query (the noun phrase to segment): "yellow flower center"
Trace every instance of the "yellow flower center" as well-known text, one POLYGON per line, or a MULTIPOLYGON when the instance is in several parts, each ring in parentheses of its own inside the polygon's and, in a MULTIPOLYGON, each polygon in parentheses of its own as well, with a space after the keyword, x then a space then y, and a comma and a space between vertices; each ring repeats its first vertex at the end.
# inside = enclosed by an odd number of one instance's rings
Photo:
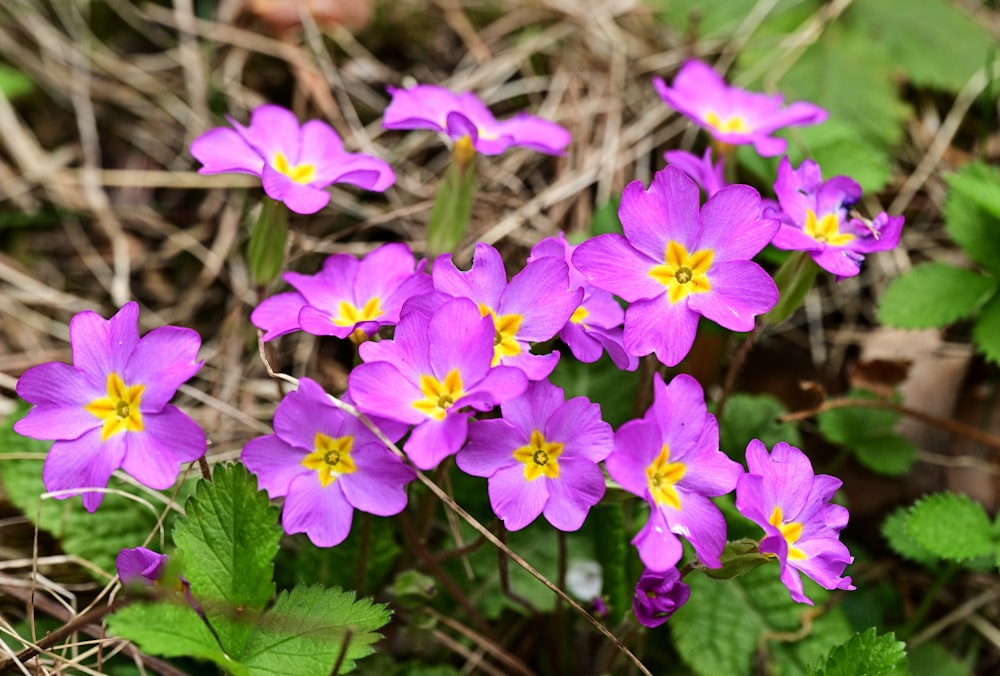
POLYGON ((843 246, 856 238, 852 234, 839 232, 839 219, 835 213, 828 213, 818 220, 815 212, 808 208, 804 228, 805 233, 817 241, 827 243, 833 246, 843 246))
POLYGON ((746 133, 750 131, 750 128, 742 117, 738 115, 734 115, 724 119, 720 118, 714 111, 710 111, 705 116, 705 121, 713 128, 721 133, 746 133))
POLYGON ((681 510, 681 503, 680 496, 675 486, 683 477, 686 472, 686 464, 679 462, 669 462, 670 453, 668 445, 664 444, 658 456, 646 469, 647 483, 651 496, 657 505, 667 505, 677 510, 681 510))
POLYGON ((498 316, 495 311, 480 302, 479 309, 482 316, 490 315, 495 326, 494 354, 491 365, 496 367, 500 362, 502 357, 509 357, 519 355, 523 349, 516 339, 516 335, 523 320, 523 315, 517 314, 510 314, 498 316))
POLYGON ((142 415, 139 409, 144 385, 138 385, 126 386, 123 380, 115 371, 108 375, 106 386, 108 396, 95 399, 84 407, 87 412, 104 421, 101 433, 101 441, 105 441, 113 435, 123 431, 133 431, 140 432, 144 430, 142 415))
POLYGON ((801 550, 793 546, 801 536, 803 527, 801 523, 796 522, 784 523, 782 510, 780 506, 776 506, 773 511, 768 521, 780 531, 788 546, 788 559, 795 560, 802 560, 807 558, 807 555, 801 550))
POLYGON ((558 459, 564 449, 564 443, 546 441, 541 432, 536 429, 531 434, 529 444, 514 450, 513 457, 525 465, 524 472, 525 479, 530 482, 543 475, 549 478, 559 479, 559 470, 558 459))
POLYGON ((683 244, 671 239, 667 245, 665 253, 665 264, 653 266, 648 273, 651 277, 666 287, 669 301, 674 304, 691 294, 704 293, 711 289, 708 275, 714 256, 713 249, 702 249, 689 254, 683 244))
POLYGON ((355 472, 357 468, 351 457, 351 452, 353 444, 353 436, 349 435, 337 438, 333 438, 318 431, 314 438, 314 451, 305 457, 301 463, 305 468, 317 471, 320 484, 325 488, 335 481, 338 476, 355 472))
POLYGON ((281 151, 277 151, 274 156, 272 166, 276 171, 285 175, 295 182, 301 184, 308 184, 314 180, 316 171, 316 167, 312 164, 305 163, 294 166, 290 165, 285 155, 281 151))
POLYGON ((367 301, 361 309, 349 302, 341 300, 338 304, 338 315, 332 318, 333 324, 340 327, 352 326, 362 322, 375 320, 384 314, 379 296, 375 296, 367 301))
POLYGON ((440 421, 444 419, 449 408, 453 406, 455 402, 465 395, 461 376, 457 368, 449 370, 443 382, 430 375, 421 375, 419 386, 424 398, 413 402, 413 407, 434 419, 440 421))
POLYGON ((589 311, 581 305, 573 312, 570 318, 570 322, 578 324, 583 324, 585 320, 589 315, 589 311))

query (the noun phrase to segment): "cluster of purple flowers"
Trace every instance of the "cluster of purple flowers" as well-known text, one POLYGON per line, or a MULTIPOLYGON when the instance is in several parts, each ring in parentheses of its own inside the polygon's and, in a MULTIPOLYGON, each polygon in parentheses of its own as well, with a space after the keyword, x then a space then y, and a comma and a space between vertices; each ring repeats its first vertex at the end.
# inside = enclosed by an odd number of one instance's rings
MULTIPOLYGON (((349 534, 354 509, 387 517, 405 509, 408 483, 454 454, 461 470, 486 479, 493 511, 509 530, 522 529, 542 515, 558 530, 576 531, 606 492, 605 474, 649 505, 649 519, 632 540, 646 569, 636 589, 634 613, 648 627, 663 623, 690 595, 677 570, 686 538, 703 566, 719 568, 726 539, 726 521, 712 499, 735 491, 738 510, 765 530, 758 551, 779 561, 782 580, 795 600, 806 603, 799 572, 830 589, 853 589, 843 570, 852 559, 839 538, 848 511, 829 502, 841 482, 815 472, 804 453, 781 442, 770 453, 755 439, 746 450, 748 471, 720 451, 718 423, 707 409, 702 388, 690 375, 654 379, 654 403, 645 415, 612 431, 597 405, 582 397, 570 398, 548 381, 561 352, 535 352, 557 336, 580 362, 595 362, 605 352, 620 369, 636 369, 639 357, 652 354, 669 367, 682 361, 695 340, 700 317, 743 333, 778 302, 778 290, 768 273, 751 259, 767 245, 802 250, 839 277, 857 274, 862 254, 889 248, 898 241, 903 218, 881 214, 869 223, 850 212, 861 190, 848 176, 823 181, 817 164, 806 160, 797 171, 783 158, 775 185, 777 203, 765 203, 751 186, 727 184, 709 149, 702 158, 673 152, 647 188, 635 181, 624 190, 619 212, 624 234, 600 235, 573 248, 562 235, 537 243, 522 269, 509 279, 500 251, 481 242, 467 271, 443 253, 429 274, 404 243, 385 244, 360 260, 345 254, 330 255, 316 275, 287 272, 283 277, 294 289, 263 300, 250 315, 266 342, 296 331, 353 340, 362 363, 350 373, 345 399, 371 418, 381 436, 336 406, 319 384, 304 377, 274 412, 274 433, 246 443, 241 458, 272 498, 284 498, 282 522, 287 533, 304 532, 318 547, 340 544, 349 534), (476 419, 499 406, 500 418, 476 419), (402 458, 385 441, 402 444, 402 458)), ((139 339, 136 303, 129 303, 108 321, 84 311, 70 323, 74 365, 48 363, 25 372, 16 391, 36 407, 14 428, 23 435, 55 440, 43 473, 49 491, 101 490, 118 467, 153 489, 168 488, 183 464, 202 457, 206 443, 201 427, 168 403, 180 385, 196 373, 200 338, 190 329, 162 327, 139 339)), ((301 125, 289 111, 270 105, 255 109, 249 125, 209 130, 191 145, 204 173, 236 171, 260 175, 266 193, 299 213, 315 213, 330 200, 325 188, 336 180, 383 191, 395 180, 391 168, 377 158, 346 153, 335 131, 316 119, 301 125)), ((778 155, 786 145, 770 134, 783 125, 820 123, 827 114, 813 105, 729 88, 709 66, 690 61, 670 86, 654 82, 663 99, 704 127, 722 144, 752 143, 762 155, 778 155)), ((497 154, 513 144, 557 154, 570 142, 564 128, 526 114, 499 122, 475 96, 423 85, 395 90, 384 120, 389 129, 434 129, 482 154, 497 154)), ((163 568, 160 556, 130 552, 123 562, 147 579, 163 568)), ((101 493, 84 492, 86 509, 97 509, 101 493)))

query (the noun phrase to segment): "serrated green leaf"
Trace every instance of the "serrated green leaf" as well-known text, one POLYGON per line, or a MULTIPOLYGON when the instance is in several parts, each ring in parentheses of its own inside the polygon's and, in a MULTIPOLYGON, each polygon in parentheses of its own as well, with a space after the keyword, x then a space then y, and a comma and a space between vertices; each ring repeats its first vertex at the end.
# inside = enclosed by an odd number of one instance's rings
POLYGON ((142 503, 111 493, 106 494, 100 508, 94 513, 86 512, 79 498, 39 500, 46 491, 42 476, 44 460, 52 442, 26 438, 13 431, 13 422, 25 416, 31 406, 20 400, 15 411, 0 428, 0 479, 8 499, 34 523, 39 515, 39 501, 41 505, 39 527, 58 538, 64 551, 87 560, 113 576, 115 569, 115 558, 122 548, 140 546, 149 534, 155 531, 158 513, 162 506, 153 506, 139 490, 112 476, 108 487, 138 496, 142 503), (15 455, 38 455, 37 459, 11 458, 15 455))
POLYGON ((257 490, 256 477, 248 473, 243 465, 216 466, 212 482, 201 481, 186 506, 186 516, 174 527, 173 538, 193 594, 216 629, 225 652, 230 655, 239 654, 250 631, 252 623, 274 595, 273 562, 282 530, 277 524, 278 510, 269 503, 266 493, 257 490))
POLYGON ((908 530, 909 508, 905 507, 900 507, 887 517, 882 526, 881 531, 892 549, 902 557, 929 567, 940 561, 939 557, 935 556, 910 535, 908 530))
POLYGON ((993 194, 1000 185, 1000 171, 981 163, 969 163, 958 173, 948 177, 949 189, 944 208, 946 229, 970 259, 995 272, 1000 272, 1000 216, 985 207, 984 202, 991 204, 990 197, 983 198, 980 193, 993 194))
POLYGON ((982 505, 965 495, 943 492, 924 497, 911 508, 907 526, 909 535, 932 554, 949 560, 962 561, 976 557, 994 554, 996 547, 992 534, 992 525, 982 505))
POLYGON ((798 428, 794 423, 778 423, 776 418, 788 412, 786 408, 778 399, 769 395, 736 393, 727 400, 723 417, 720 421, 720 448, 735 460, 742 462, 745 456, 745 450, 751 440, 758 439, 770 448, 779 441, 784 441, 796 447, 801 447, 801 438, 798 428))
POLYGON ((845 644, 837 647, 831 651, 824 663, 809 670, 813 676, 857 676, 861 674, 868 676, 879 676, 892 673, 900 666, 904 665, 906 658, 905 645, 891 633, 878 636, 874 627, 862 633, 856 634, 845 644))
POLYGON ((869 38, 886 46, 898 71, 915 84, 958 91, 975 72, 987 63, 995 43, 989 32, 956 4, 947 0, 921 0, 918 4, 908 0, 878 0, 874 2, 856 2, 848 9, 844 18, 863 26, 869 38), (947 59, 940 58, 946 53, 947 59))
MULTIPOLYGON (((761 639, 767 634, 793 632, 801 628, 803 613, 809 612, 810 608, 792 601, 787 590, 778 577, 778 565, 766 565, 741 577, 723 582, 712 580, 705 576, 688 576, 685 580, 691 587, 691 602, 682 607, 669 621, 673 643, 683 660, 695 673, 705 676, 744 676, 750 673, 761 639)), ((817 644, 811 645, 812 650, 827 650, 840 639, 838 630, 831 626, 829 634, 816 636, 817 644)), ((807 594, 819 607, 830 594, 807 579, 803 579, 807 594)), ((764 643, 770 649, 773 645, 764 643)))
MULTIPOLYGON (((820 431, 824 437, 852 452, 862 464, 874 471, 889 475, 901 474, 908 471, 916 456, 916 450, 913 444, 899 436, 893 431, 899 419, 899 414, 888 410, 860 407, 841 407, 826 411, 817 416, 820 431)), ((856 388, 849 393, 849 399, 876 399, 874 394, 856 388)))
POLYGON ((996 363, 1000 363, 1000 294, 991 299, 982 309, 977 318, 972 331, 972 339, 977 349, 988 359, 996 363))
POLYGON ((239 672, 241 668, 225 655, 205 623, 182 598, 151 602, 138 602, 117 611, 108 617, 108 630, 110 634, 128 639, 140 647, 145 653, 165 657, 191 657, 209 660, 233 672, 239 672))
POLYGON ((375 604, 369 599, 355 600, 355 593, 318 586, 299 586, 281 593, 272 608, 260 618, 239 657, 251 676, 307 676, 330 673, 343 649, 344 642, 348 641, 339 673, 346 673, 354 669, 355 661, 373 653, 371 645, 382 636, 374 632, 389 622, 391 614, 386 605, 375 604))
POLYGON ((941 263, 925 263, 894 279, 882 297, 879 306, 879 319, 888 326, 914 329, 946 326, 973 313, 982 302, 997 291, 997 281, 976 272, 941 263))

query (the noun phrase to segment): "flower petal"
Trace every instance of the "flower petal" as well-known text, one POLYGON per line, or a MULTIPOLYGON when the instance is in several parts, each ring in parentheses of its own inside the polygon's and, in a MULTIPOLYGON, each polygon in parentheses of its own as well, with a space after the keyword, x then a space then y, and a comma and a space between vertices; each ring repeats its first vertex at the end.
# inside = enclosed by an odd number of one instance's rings
POLYGON ((207 446, 204 432, 200 426, 174 406, 168 405, 156 414, 143 415, 143 432, 125 432, 115 436, 126 435, 126 452, 122 462, 122 469, 145 486, 160 490, 171 487, 176 481, 183 463, 191 462, 203 456, 207 446))

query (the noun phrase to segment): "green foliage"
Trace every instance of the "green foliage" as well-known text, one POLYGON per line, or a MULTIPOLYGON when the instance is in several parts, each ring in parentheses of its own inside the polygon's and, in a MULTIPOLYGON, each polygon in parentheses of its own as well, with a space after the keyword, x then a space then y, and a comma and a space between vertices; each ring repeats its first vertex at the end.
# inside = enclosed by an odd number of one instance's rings
POLYGON ((0 429, 0 479, 8 499, 34 523, 60 540, 63 551, 89 561, 113 576, 115 569, 115 558, 122 548, 140 546, 156 529, 157 511, 164 508, 158 503, 150 503, 140 490, 112 477, 108 487, 136 496, 142 502, 111 493, 106 494, 100 508, 92 514, 85 510, 80 499, 76 497, 62 500, 40 498, 46 491, 43 480, 44 457, 52 443, 23 437, 12 430, 14 422, 24 416, 29 408, 25 402, 19 402, 18 406, 0 429), (16 457, 30 454, 39 456, 35 458, 16 457))
POLYGON ((935 556, 954 561, 964 561, 976 557, 994 554, 996 549, 991 522, 982 506, 968 496, 947 492, 925 496, 911 507, 907 528, 909 534, 917 543, 935 556))
MULTIPOLYGON (((803 640, 788 644, 789 636, 803 627, 803 613, 813 610, 807 606, 795 603, 778 577, 777 564, 759 568, 743 576, 722 583, 700 575, 688 576, 685 580, 692 588, 692 601, 680 609, 669 622, 674 645, 685 663, 697 674, 707 676, 741 676, 751 674, 759 645, 765 647, 769 660, 780 654, 781 673, 804 673, 808 663, 825 653, 850 635, 850 630, 840 610, 836 608, 813 620, 809 630, 803 634, 803 640)), ((829 594, 805 579, 806 593, 819 607, 829 594)))
POLYGON ((209 660, 238 676, 307 675, 330 672, 343 652, 343 672, 352 670, 354 661, 372 652, 371 644, 380 637, 375 631, 389 621, 389 609, 368 599, 356 601, 354 593, 303 584, 281 593, 270 608, 266 608, 276 591, 271 572, 281 530, 276 523, 278 512, 269 503, 266 493, 257 490, 256 479, 241 465, 216 468, 212 482, 202 481, 186 507, 186 516, 176 524, 173 534, 184 577, 190 582, 191 595, 204 615, 200 617, 179 591, 155 602, 142 601, 114 613, 109 620, 111 632, 137 643, 145 652, 167 657, 188 656, 209 660))
MULTIPOLYGON (((917 452, 914 446, 893 431, 899 419, 899 414, 888 410, 858 407, 843 407, 825 411, 818 416, 819 428, 824 437, 850 451, 864 465, 875 472, 887 475, 897 475, 907 473, 915 458, 917 452)), ((873 400, 877 398, 871 392, 855 389, 848 394, 849 398, 873 400)))
POLYGON ((974 313, 984 299, 996 293, 997 285, 994 280, 979 273, 942 263, 926 263, 916 267, 893 281, 880 300, 879 318, 885 325, 903 328, 924 328, 945 326, 974 313))
POLYGON ((282 202, 265 197, 262 202, 260 213, 251 230, 247 259, 253 282, 258 285, 265 285, 275 280, 283 268, 288 234, 288 210, 282 202))
POLYGON ((589 532, 593 534, 594 548, 603 578, 603 595, 607 597, 612 627, 616 625, 631 609, 634 581, 629 580, 627 571, 628 541, 624 525, 624 511, 621 504, 598 505, 591 510, 588 518, 589 532))
POLYGON ((282 530, 277 526, 278 510, 270 504, 266 494, 257 490, 256 480, 241 463, 227 467, 221 466, 215 469, 212 482, 200 482, 193 497, 186 504, 187 517, 176 524, 173 537, 194 597, 205 604, 206 615, 216 628, 223 646, 230 655, 239 653, 250 629, 249 621, 260 613, 275 593, 273 579, 273 562, 282 530), (216 625, 220 616, 230 621, 216 625))
POLYGON ((989 32, 956 4, 948 0, 921 0, 918 4, 908 0, 879 0, 853 3, 844 18, 863 26, 869 38, 874 42, 884 45, 891 55, 895 69, 915 84, 954 91, 958 91, 974 73, 987 62, 995 43, 989 32), (942 54, 948 54, 947 59, 940 58, 942 54))
POLYGON ((948 177, 949 190, 944 209, 946 227, 950 235, 973 261, 995 272, 1000 272, 1000 202, 1000 170, 980 163, 969 163, 959 172, 948 177))
POLYGON ((909 507, 899 507, 883 522, 881 531, 891 547, 896 553, 905 558, 925 566, 930 567, 937 563, 940 559, 929 551, 910 535, 909 528, 909 507))
POLYGON ((290 587, 297 583, 320 583, 324 585, 356 590, 360 593, 373 593, 380 587, 401 551, 392 522, 386 519, 359 512, 354 515, 354 524, 348 537, 340 544, 335 547, 320 548, 313 545, 303 533, 286 538, 276 560, 276 572, 279 586, 290 587))
POLYGON ((4 64, 0 64, 0 91, 6 98, 11 99, 19 97, 32 91, 35 85, 30 78, 21 71, 4 64))
POLYGON ((931 641, 920 645, 909 653, 909 665, 911 676, 972 676, 972 670, 956 658, 940 645, 931 641))
POLYGON ((993 297, 983 308, 978 317, 972 331, 972 339, 977 349, 988 359, 1000 365, 1000 295, 993 297))
POLYGON ((567 351, 562 354, 558 365, 549 378, 552 383, 564 389, 567 399, 578 396, 586 396, 592 401, 601 405, 602 419, 616 428, 634 417, 634 405, 638 383, 638 372, 621 371, 605 354, 598 362, 590 364, 580 363, 567 351))
POLYGON ((813 287, 819 268, 806 251, 796 251, 789 256, 774 275, 774 280, 779 292, 779 299, 777 303, 763 318, 764 323, 769 326, 777 326, 786 320, 802 305, 809 290, 813 287))
POLYGON ((822 665, 810 669, 811 676, 857 676, 861 674, 868 676, 880 676, 886 674, 898 673, 897 668, 905 666, 906 657, 905 646, 901 641, 897 641, 892 633, 879 636, 873 627, 862 633, 855 634, 846 644, 838 646, 832 650, 822 665))
POLYGON ((720 448, 735 460, 740 462, 744 460, 746 447, 751 440, 759 438, 770 450, 776 442, 783 441, 797 447, 801 447, 801 437, 797 426, 791 423, 778 423, 777 418, 788 411, 779 400, 769 395, 736 393, 730 396, 726 404, 723 417, 720 423, 720 448))
POLYGON ((591 236, 610 233, 623 234, 622 226, 618 214, 620 200, 617 197, 612 199, 607 203, 595 209, 591 223, 591 236))
POLYGON ((428 222, 428 257, 432 259, 439 254, 454 251, 467 229, 471 213, 476 182, 475 157, 470 162, 465 162, 454 159, 449 165, 439 186, 428 222))

